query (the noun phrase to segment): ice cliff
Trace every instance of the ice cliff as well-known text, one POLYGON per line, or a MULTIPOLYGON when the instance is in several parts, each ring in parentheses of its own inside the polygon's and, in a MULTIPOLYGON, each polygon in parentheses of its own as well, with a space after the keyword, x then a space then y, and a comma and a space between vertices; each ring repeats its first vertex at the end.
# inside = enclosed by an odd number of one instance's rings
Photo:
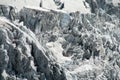
POLYGON ((12 6, 4 4, 0 5, 0 80, 120 80, 120 14, 120 8, 119 1, 111 0, 76 0, 76 2, 73 0, 69 1, 67 0, 43 0, 43 7, 39 8, 34 6, 25 6, 17 12, 16 9, 12 4, 12 6), (77 5, 71 9, 70 6, 72 3, 76 4, 80 3, 83 10, 77 5), (59 5, 64 2, 65 6, 62 10, 58 9, 59 5), (51 3, 48 5, 48 2, 51 3))

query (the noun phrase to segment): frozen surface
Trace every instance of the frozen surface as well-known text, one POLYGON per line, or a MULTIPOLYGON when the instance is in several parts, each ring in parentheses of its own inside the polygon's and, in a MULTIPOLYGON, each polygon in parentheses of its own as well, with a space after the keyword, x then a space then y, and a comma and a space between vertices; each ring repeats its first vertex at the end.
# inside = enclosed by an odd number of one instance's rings
MULTIPOLYGON (((83 13, 89 13, 90 11, 90 9, 89 8, 85 8, 83 1, 85 0, 75 0, 77 1, 71 0, 64 0, 62 1, 66 4, 65 5, 63 10, 69 12, 79 11, 83 13)), ((18 10, 18 11, 24 7, 25 6, 37 7, 39 9, 40 0, 1 0, 0 3, 1 4, 10 5, 15 6, 18 10)), ((57 10, 58 6, 56 6, 53 0, 43 0, 43 8, 57 10)), ((86 4, 87 6, 87 3, 86 4)))
POLYGON ((50 42, 45 45, 49 48, 50 52, 51 50, 53 54, 56 58, 56 61, 59 63, 64 63, 68 61, 71 61, 71 57, 67 57, 63 56, 62 52, 63 52, 64 49, 63 49, 61 44, 59 43, 62 42, 62 39, 59 38, 58 41, 54 42, 50 42))
POLYGON ((114 5, 110 4, 107 4, 103 2, 99 2, 99 0, 89 0, 86 3, 85 0, 58 0, 65 4, 63 9, 58 9, 59 6, 55 4, 53 0, 43 0, 43 6, 39 7, 39 1, 27 1, 29 0, 22 1, 16 0, 12 1, 8 1, 4 0, 5 1, 0 1, 0 3, 5 5, 0 5, 0 16, 5 16, 0 18, 0 80, 7 80, 1 78, 9 78, 13 80, 17 79, 18 80, 76 80, 120 80, 120 54, 119 56, 120 50, 120 23, 119 8, 117 4, 120 1, 116 0, 107 1, 105 2, 109 3, 113 2, 114 5), (14 7, 6 6, 7 5, 14 5, 19 10, 18 14, 14 12, 14 7), (24 8, 20 10, 23 6, 24 8), (15 19, 10 19, 13 17, 15 19))

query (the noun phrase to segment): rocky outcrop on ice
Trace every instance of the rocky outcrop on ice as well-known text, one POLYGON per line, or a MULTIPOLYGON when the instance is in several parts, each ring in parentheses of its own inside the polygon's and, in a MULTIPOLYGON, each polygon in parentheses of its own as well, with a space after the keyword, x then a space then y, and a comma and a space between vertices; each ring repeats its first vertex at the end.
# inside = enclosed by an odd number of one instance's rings
MULTIPOLYGON (((0 9, 0 15, 5 17, 0 17, 0 74, 0 80, 120 80, 120 36, 119 38, 120 32, 120 18, 119 13, 120 7, 112 4, 108 4, 108 2, 103 2, 106 0, 101 0, 101 4, 98 0, 86 0, 85 4, 89 5, 92 13, 87 13, 85 14, 79 11, 75 12, 66 12, 61 10, 57 10, 41 8, 29 7, 25 7, 19 12, 15 11, 14 7, 2 5, 0 9), (107 7, 110 5, 112 7, 107 7)), ((56 1, 56 6, 58 4, 56 1)))

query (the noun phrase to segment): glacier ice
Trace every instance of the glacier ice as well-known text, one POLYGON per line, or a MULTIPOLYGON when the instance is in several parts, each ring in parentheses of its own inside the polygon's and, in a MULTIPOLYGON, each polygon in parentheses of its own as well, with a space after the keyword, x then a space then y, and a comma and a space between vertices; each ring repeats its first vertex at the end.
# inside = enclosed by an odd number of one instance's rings
MULTIPOLYGON (((61 0, 45 0, 46 5, 42 5, 47 8, 40 7, 22 4, 20 7, 25 6, 17 12, 14 6, 7 5, 3 5, 5 4, 0 5, 0 63, 0 80, 119 80, 120 78, 120 54, 119 56, 120 50, 120 21, 119 10, 120 8, 117 1, 112 0, 112 2, 107 2, 108 0, 81 0, 72 1, 64 0, 65 4, 65 8, 61 10, 57 10, 58 5, 61 0), (71 4, 75 4, 77 5, 71 8, 71 4), (59 1, 55 3, 54 1, 59 1), (50 2, 50 4, 47 3, 50 2)), ((6 2, 10 4, 12 3, 6 2)))

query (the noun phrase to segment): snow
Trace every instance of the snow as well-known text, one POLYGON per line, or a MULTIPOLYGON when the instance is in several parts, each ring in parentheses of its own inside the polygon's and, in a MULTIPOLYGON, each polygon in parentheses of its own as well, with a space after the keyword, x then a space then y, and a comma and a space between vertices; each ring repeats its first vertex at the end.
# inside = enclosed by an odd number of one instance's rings
MULTIPOLYGON (((65 6, 64 4, 64 9, 60 11, 72 12, 79 11, 82 13, 90 13, 90 9, 88 3, 85 2, 85 0, 61 0, 61 2, 64 2, 65 6), (86 4, 83 3, 84 1, 85 3, 86 4)), ((6 5, 10 5, 16 7, 18 11, 24 7, 27 6, 31 6, 31 9, 33 7, 39 9, 40 10, 45 10, 41 8, 42 9, 40 9, 39 5, 41 0, 1 0, 0 3, 1 4, 6 5)), ((53 0, 43 0, 43 6, 42 7, 49 10, 50 9, 57 10, 58 6, 57 7, 53 0)), ((116 6, 118 6, 118 3, 120 3, 120 0, 106 0, 107 3, 112 3, 116 6)))
POLYGON ((118 3, 120 3, 120 0, 112 0, 112 2, 114 6, 118 6, 118 3))
POLYGON ((5 69, 2 73, 2 75, 4 78, 8 78, 6 77, 8 76, 5 69))
MULTIPOLYGON (((65 5, 63 10, 68 12, 72 12, 79 11, 82 13, 90 13, 90 8, 86 8, 83 2, 84 1, 86 0, 62 0, 62 3, 63 1, 65 5)), ((44 0, 43 2, 43 6, 44 8, 53 9, 57 9, 58 8, 53 1, 54 0, 44 0)), ((88 6, 87 2, 86 5, 88 6)))
MULTIPOLYGON (((64 9, 60 11, 64 11, 71 12, 80 11, 82 13, 89 13, 90 11, 90 9, 85 7, 83 1, 86 1, 84 0, 62 0, 65 4, 64 9)), ((31 9, 32 7, 37 8, 37 9, 42 10, 44 9, 38 9, 40 8, 39 6, 40 2, 40 0, 1 0, 0 3, 1 4, 6 5, 10 5, 16 7, 18 11, 24 7, 27 6, 31 6, 31 9)), ((43 6, 42 7, 46 9, 50 9, 57 10, 58 6, 57 7, 53 0, 43 0, 43 6)), ((88 7, 87 3, 86 4, 88 7)))
POLYGON ((4 17, 0 17, 0 20, 1 22, 10 24, 12 26, 16 26, 12 23, 8 20, 8 19, 4 17))
MULTIPOLYGON (((65 5, 65 9, 63 9, 63 10, 71 12, 78 11, 80 11, 82 13, 90 13, 90 8, 85 8, 83 1, 86 1, 84 0, 64 0, 65 5)), ((86 2, 86 4, 87 4, 87 3, 86 2)))
POLYGON ((32 61, 31 59, 30 64, 33 70, 34 68, 35 72, 37 70, 35 66, 33 65, 35 65, 33 59, 32 61))
POLYGON ((58 63, 63 63, 67 61, 71 61, 71 57, 67 57, 63 56, 62 51, 63 53, 63 49, 61 44, 59 43, 63 41, 60 37, 56 42, 52 42, 46 43, 47 48, 53 53, 56 58, 58 63))
POLYGON ((57 7, 54 2, 53 0, 43 0, 43 7, 49 9, 57 9, 57 7))
POLYGON ((47 11, 47 12, 51 10, 43 8, 42 8, 35 6, 25 6, 25 8, 35 9, 38 10, 43 11, 47 11))
POLYGON ((109 3, 113 3, 114 6, 118 6, 118 3, 120 3, 120 0, 106 0, 106 3, 111 4, 109 3))
POLYGON ((24 7, 25 6, 39 6, 40 1, 38 0, 0 0, 0 4, 13 6, 17 8, 18 10, 18 11, 24 7))
POLYGON ((84 64, 86 65, 83 65, 77 68, 73 71, 71 72, 74 73, 82 72, 86 71, 93 70, 93 66, 89 64, 84 64))

